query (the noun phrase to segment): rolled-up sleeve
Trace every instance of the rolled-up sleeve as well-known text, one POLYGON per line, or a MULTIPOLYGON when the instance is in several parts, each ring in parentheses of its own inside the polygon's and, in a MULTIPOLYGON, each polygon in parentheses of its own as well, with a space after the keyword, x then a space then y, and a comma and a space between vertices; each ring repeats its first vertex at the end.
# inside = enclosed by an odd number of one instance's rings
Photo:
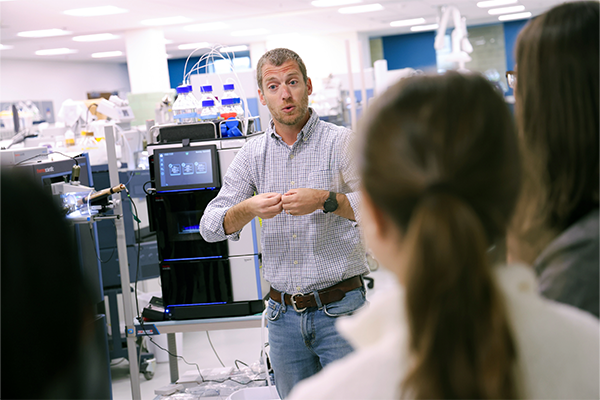
POLYGON ((255 193, 256 189, 251 176, 252 172, 250 166, 249 159, 248 142, 237 154, 228 169, 223 179, 223 183, 218 195, 209 203, 200 221, 200 233, 206 242, 215 242, 229 239, 234 241, 239 240, 241 230, 232 233, 228 235, 224 232, 223 222, 227 211, 232 207, 249 198, 255 193))
POLYGON ((360 224, 360 214, 359 210, 360 196, 360 178, 356 162, 354 160, 352 149, 354 142, 355 135, 351 133, 346 136, 346 137, 342 144, 341 173, 345 185, 349 190, 349 192, 345 194, 354 213, 355 219, 355 226, 360 224))

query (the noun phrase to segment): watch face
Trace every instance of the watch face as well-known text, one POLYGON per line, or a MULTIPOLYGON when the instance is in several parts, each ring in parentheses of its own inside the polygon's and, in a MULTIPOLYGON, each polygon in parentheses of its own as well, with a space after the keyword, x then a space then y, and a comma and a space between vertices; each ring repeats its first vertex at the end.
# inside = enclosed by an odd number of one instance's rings
POLYGON ((324 203, 324 211, 327 212, 331 212, 335 211, 338 207, 338 203, 337 202, 335 193, 331 192, 330 196, 324 203))

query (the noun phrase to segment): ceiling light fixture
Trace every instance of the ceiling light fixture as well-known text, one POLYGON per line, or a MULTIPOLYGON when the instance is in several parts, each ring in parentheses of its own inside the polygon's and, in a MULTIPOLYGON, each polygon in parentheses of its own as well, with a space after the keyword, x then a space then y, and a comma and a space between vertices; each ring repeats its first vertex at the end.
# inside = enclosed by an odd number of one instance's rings
POLYGON ((437 24, 429 24, 427 25, 419 25, 413 26, 409 29, 414 32, 424 31, 435 30, 439 28, 439 25, 437 24))
POLYGON ((247 45, 236 45, 238 46, 234 46, 222 47, 220 50, 221 53, 231 53, 249 50, 247 45))
POLYGON ((73 40, 79 42, 91 42, 102 41, 113 40, 119 38, 119 37, 120 36, 109 33, 104 33, 100 34, 96 34, 86 35, 77 36, 73 37, 73 40))
POLYGON ((192 32, 209 31, 224 29, 225 29, 229 27, 229 25, 223 22, 213 22, 209 23, 204 23, 189 25, 183 27, 183 30, 192 32))
POLYGON ((123 52, 121 51, 110 51, 106 52, 100 52, 91 54, 91 57, 94 58, 98 58, 117 57, 123 55, 123 52))
POLYGON ((6 50, 14 48, 14 46, 10 45, 6 45, 0 44, 0 50, 6 50))
POLYGON ((57 55, 68 54, 77 53, 78 51, 74 49, 64 48, 54 48, 56 49, 51 49, 39 50, 34 53, 37 55, 44 56, 57 55))
POLYGON ((500 6, 517 3, 517 0, 490 0, 486 1, 481 1, 477 3, 477 7, 484 8, 500 6))
POLYGON ((46 30, 25 31, 17 33, 17 36, 23 37, 34 38, 48 37, 68 35, 72 33, 72 32, 61 29, 44 29, 46 30))
POLYGON ((180 16, 170 17, 151 19, 144 20, 139 23, 149 26, 159 26, 179 24, 187 23, 192 21, 192 19, 186 17, 180 16))
POLYGON ((370 4, 357 6, 345 7, 339 9, 338 12, 344 14, 348 14, 363 13, 383 10, 384 8, 381 4, 377 3, 373 3, 375 4, 370 4))
POLYGON ((263 28, 258 28, 260 29, 254 29, 237 31, 231 32, 231 36, 254 36, 261 35, 265 34, 269 32, 268 30, 263 28))
POLYGON ((109 6, 104 6, 83 8, 67 10, 62 13, 72 16, 88 17, 97 16, 111 15, 125 13, 129 12, 129 10, 122 8, 114 6, 108 5, 109 6))
POLYGON ((508 7, 492 9, 488 10, 488 14, 492 15, 507 14, 521 12, 525 10, 525 6, 521 5, 518 6, 508 7))
POLYGON ((416 25, 425 23, 425 19, 423 18, 416 18, 412 19, 398 20, 390 23, 390 26, 395 27, 400 27, 416 25))
POLYGON ((497 18, 501 21, 504 21, 522 19, 530 18, 532 14, 531 12, 523 12, 525 13, 521 13, 502 15, 497 18))
POLYGON ((197 43, 192 43, 179 45, 178 48, 180 50, 194 50, 200 48, 210 48, 211 44, 207 42, 201 42, 197 43))
POLYGON ((316 0, 311 2, 311 6, 312 5, 316 7, 329 7, 346 5, 351 4, 356 4, 361 2, 363 0, 316 0))

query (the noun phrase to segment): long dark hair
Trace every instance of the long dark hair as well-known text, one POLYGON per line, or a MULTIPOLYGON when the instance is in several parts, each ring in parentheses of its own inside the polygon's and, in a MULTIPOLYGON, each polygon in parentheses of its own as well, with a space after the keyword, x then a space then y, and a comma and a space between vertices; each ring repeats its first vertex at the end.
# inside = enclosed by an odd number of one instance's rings
MULTIPOLYGON (((527 180, 515 218, 516 229, 520 231, 522 241, 536 240, 541 236, 535 229, 549 229, 559 233, 598 206, 599 182, 599 137, 600 133, 599 118, 599 2, 571 2, 555 7, 531 21, 519 35, 516 48, 517 76, 515 110, 527 180)), ((539 247, 545 247, 543 242, 539 247)))
POLYGON ((404 235, 406 304, 410 335, 411 367, 402 384, 402 395, 418 398, 512 398, 517 396, 513 373, 516 352, 503 301, 494 281, 488 249, 503 237, 518 194, 520 171, 517 142, 509 111, 499 93, 482 76, 448 73, 442 76, 422 76, 405 79, 382 95, 362 121, 361 170, 363 186, 376 207, 394 222, 404 235))

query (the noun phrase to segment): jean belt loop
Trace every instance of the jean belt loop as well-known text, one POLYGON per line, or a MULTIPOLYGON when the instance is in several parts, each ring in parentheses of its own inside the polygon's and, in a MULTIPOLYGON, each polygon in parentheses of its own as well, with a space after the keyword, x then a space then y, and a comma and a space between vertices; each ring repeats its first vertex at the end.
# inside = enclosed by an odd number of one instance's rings
POLYGON ((321 310, 323 308, 323 304, 321 303, 321 299, 320 299, 318 291, 314 290, 313 293, 318 309, 321 310))
POLYGON ((280 292, 281 294, 281 310, 284 314, 286 312, 287 308, 287 306, 285 300, 285 294, 284 292, 280 292))

